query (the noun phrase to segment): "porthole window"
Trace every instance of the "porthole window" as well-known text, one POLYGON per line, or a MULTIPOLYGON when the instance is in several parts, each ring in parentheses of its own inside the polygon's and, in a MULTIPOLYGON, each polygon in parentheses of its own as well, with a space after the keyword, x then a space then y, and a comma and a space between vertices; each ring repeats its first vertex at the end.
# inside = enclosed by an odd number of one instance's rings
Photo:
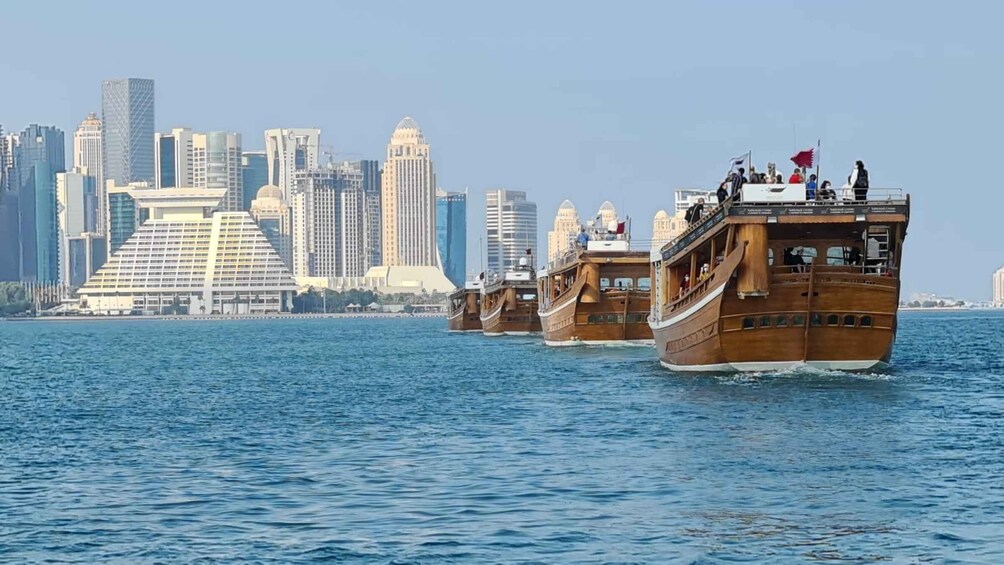
POLYGON ((753 318, 751 317, 745 317, 747 318, 743 318, 742 325, 743 329, 751 329, 755 328, 755 323, 753 318))
POLYGON ((770 316, 762 316, 760 319, 759 323, 759 327, 766 328, 772 327, 771 326, 771 320, 770 316))
POLYGON ((607 322, 608 323, 616 323, 617 321, 617 315, 615 314, 609 314, 606 316, 607 322))
POLYGON ((839 324, 839 316, 836 314, 829 314, 827 317, 827 325, 831 326, 835 326, 839 324))
POLYGON ((852 327, 855 326, 855 316, 851 315, 845 315, 844 318, 843 325, 852 327))
POLYGON ((786 316, 781 315, 776 317, 775 322, 775 327, 779 328, 788 326, 788 320, 786 316))
POLYGON ((819 314, 812 314, 810 324, 811 322, 811 326, 817 327, 822 326, 822 316, 819 314))
POLYGON ((792 318, 792 325, 797 327, 801 327, 805 325, 805 317, 802 315, 794 315, 792 318))
POLYGON ((864 315, 866 316, 861 316, 860 321, 860 327, 871 327, 872 325, 872 317, 870 316, 864 315))

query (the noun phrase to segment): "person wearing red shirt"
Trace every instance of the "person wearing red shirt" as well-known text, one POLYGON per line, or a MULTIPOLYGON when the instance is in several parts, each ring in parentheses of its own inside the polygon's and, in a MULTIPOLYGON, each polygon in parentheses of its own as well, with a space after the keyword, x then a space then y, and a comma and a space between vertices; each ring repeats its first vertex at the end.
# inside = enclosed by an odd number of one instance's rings
POLYGON ((796 168, 793 173, 789 179, 788 184, 803 184, 805 181, 804 177, 800 169, 796 168))

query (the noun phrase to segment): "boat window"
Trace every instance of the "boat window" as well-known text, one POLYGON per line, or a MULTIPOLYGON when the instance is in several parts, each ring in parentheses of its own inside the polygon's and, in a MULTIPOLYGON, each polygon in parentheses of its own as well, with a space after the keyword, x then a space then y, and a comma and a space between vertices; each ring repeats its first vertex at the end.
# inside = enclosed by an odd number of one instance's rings
POLYGON ((614 282, 614 286, 619 289, 624 288, 633 288, 633 278, 615 278, 614 282))
POLYGON ((859 247, 845 246, 837 246, 827 248, 827 264, 833 266, 856 265, 860 265, 861 261, 861 253, 859 247))
POLYGON ((535 300, 537 296, 534 292, 533 294, 522 294, 520 297, 522 300, 529 301, 535 300))
POLYGON ((814 327, 822 326, 822 316, 819 314, 812 314, 810 320, 811 326, 816 326, 814 327))
POLYGON ((856 322, 855 316, 849 314, 844 316, 844 318, 843 325, 852 327, 855 326, 855 320, 856 322))
POLYGON ((775 324, 776 327, 787 327, 788 325, 788 321, 787 317, 783 315, 780 315, 776 317, 775 324))
POLYGON ((651 290, 651 277, 639 277, 638 280, 637 287, 642 290, 651 290))
POLYGON ((610 279, 608 278, 600 278, 600 286, 601 290, 605 289, 610 288, 610 279))
POLYGON ((759 327, 766 328, 772 327, 771 326, 771 317, 769 316, 762 316, 760 319, 759 323, 759 327))
POLYGON ((834 326, 838 325, 839 323, 839 316, 836 314, 829 314, 827 317, 827 325, 834 326))
POLYGON ((805 319, 803 315, 794 315, 792 318, 792 325, 798 327, 802 327, 805 323, 805 319))
POLYGON ((866 316, 861 316, 860 321, 860 327, 871 327, 872 325, 872 318, 871 316, 865 315, 866 316))
POLYGON ((596 323, 596 315, 591 314, 587 316, 587 321, 589 324, 593 324, 596 323))
POLYGON ((774 265, 774 255, 773 250, 772 248, 768 248, 768 265, 770 266, 774 265))
POLYGON ((742 321, 742 325, 743 329, 752 329, 755 327, 755 323, 753 318, 751 317, 745 317, 742 321))
POLYGON ((617 321, 617 315, 615 314, 609 314, 605 317, 607 318, 607 323, 616 323, 617 321))

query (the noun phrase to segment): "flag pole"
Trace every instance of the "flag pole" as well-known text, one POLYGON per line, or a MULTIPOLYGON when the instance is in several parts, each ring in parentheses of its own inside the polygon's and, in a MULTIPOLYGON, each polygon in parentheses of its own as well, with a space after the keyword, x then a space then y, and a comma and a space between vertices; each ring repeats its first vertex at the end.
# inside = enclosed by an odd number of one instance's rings
POLYGON ((817 138, 816 163, 816 173, 817 191, 822 182, 820 175, 820 157, 821 140, 817 138))

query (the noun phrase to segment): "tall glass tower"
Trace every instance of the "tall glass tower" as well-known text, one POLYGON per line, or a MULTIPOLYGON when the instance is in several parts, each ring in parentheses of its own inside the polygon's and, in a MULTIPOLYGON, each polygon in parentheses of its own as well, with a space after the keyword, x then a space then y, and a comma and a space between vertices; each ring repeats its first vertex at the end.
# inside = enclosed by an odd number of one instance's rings
POLYGON ((458 287, 464 285, 466 273, 466 206, 467 194, 455 192, 448 193, 437 189, 436 220, 436 227, 437 245, 443 271, 449 280, 458 287))
POLYGON ((154 80, 130 78, 126 79, 107 80, 102 82, 103 174, 106 180, 111 179, 120 185, 138 181, 154 182, 154 80))
POLYGON ((65 156, 64 133, 55 127, 32 125, 23 131, 19 138, 19 143, 14 152, 15 169, 19 195, 19 220, 21 279, 26 281, 55 282, 58 278, 58 238, 56 220, 56 174, 65 171, 65 156))
POLYGON ((268 160, 264 151, 244 151, 241 155, 241 167, 243 198, 242 199, 242 210, 250 210, 252 201, 255 199, 259 189, 268 184, 268 160))

